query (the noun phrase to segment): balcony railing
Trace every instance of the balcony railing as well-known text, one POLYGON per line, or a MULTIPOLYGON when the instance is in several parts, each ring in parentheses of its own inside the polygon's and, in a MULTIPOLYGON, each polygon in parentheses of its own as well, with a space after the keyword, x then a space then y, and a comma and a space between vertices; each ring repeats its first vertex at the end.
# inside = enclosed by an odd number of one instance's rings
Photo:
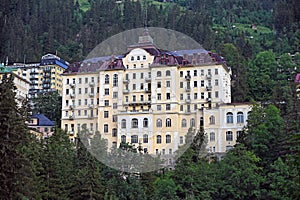
POLYGON ((191 76, 190 75, 186 75, 185 78, 186 80, 190 80, 191 78, 191 76))
POLYGON ((94 93, 89 93, 90 98, 91 97, 94 97, 94 93))
POLYGON ((129 90, 128 89, 124 89, 123 92, 124 94, 128 94, 129 92, 129 90))
POLYGON ((187 102, 185 103, 190 103, 191 101, 192 100, 187 98, 185 101, 187 102))
POLYGON ((144 89, 146 93, 151 93, 151 89, 147 88, 144 89))
POLYGON ((185 90, 186 92, 190 92, 191 90, 191 88, 190 87, 186 87, 185 90))
POLYGON ((75 118, 74 115, 69 115, 69 119, 73 120, 75 118))
POLYGON ((145 81, 147 82, 151 82, 151 77, 145 77, 145 81))
POLYGON ((212 90, 212 86, 211 85, 207 85, 206 88, 209 92, 210 91, 212 90))
POLYGON ((207 102, 211 102, 211 98, 206 98, 207 102))
POLYGON ((74 88, 76 85, 75 83, 70 83, 70 86, 74 88))
POLYGON ((212 75, 211 74, 207 74, 206 77, 207 79, 211 79, 212 77, 212 75))
POLYGON ((123 83, 128 84, 129 82, 129 80, 128 79, 124 79, 123 82, 123 83))
POLYGON ((74 109, 75 107, 75 105, 71 105, 73 104, 69 105, 70 110, 71 109, 74 109))
POLYGON ((96 84, 94 83, 96 82, 92 81, 90 83, 89 81, 89 86, 92 87, 96 84))
POLYGON ((70 96, 70 98, 75 98, 75 94, 71 93, 70 96))

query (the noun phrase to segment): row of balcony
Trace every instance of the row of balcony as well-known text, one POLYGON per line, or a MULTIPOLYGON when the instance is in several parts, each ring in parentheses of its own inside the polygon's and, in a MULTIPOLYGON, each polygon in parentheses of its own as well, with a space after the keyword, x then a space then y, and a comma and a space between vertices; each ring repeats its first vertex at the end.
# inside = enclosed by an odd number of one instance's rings
MULTIPOLYGON (((191 75, 186 75, 185 78, 188 82, 189 81, 191 80, 191 75)), ((212 75, 211 74, 207 74, 206 77, 207 79, 211 79, 212 77, 212 75)))
MULTIPOLYGON (((93 104, 88 104, 89 109, 90 108, 94 108, 95 105, 93 104)), ((76 106, 71 104, 72 105, 69 105, 70 110, 71 109, 74 109, 76 106)))
MULTIPOLYGON (((92 118, 97 117, 94 115, 89 115, 85 116, 81 116, 81 117, 92 118)), ((67 117, 71 120, 74 120, 75 119, 75 115, 69 115, 69 117, 67 117)))
MULTIPOLYGON (((91 81, 90 83, 89 81, 89 85, 90 87, 94 87, 95 86, 95 82, 91 81)), ((68 84, 73 88, 76 86, 76 83, 72 82, 68 84)))
MULTIPOLYGON (((123 92, 124 94, 128 94, 130 92, 129 89, 124 89, 123 92)), ((147 93, 151 93, 151 89, 146 88, 143 90, 147 93)))

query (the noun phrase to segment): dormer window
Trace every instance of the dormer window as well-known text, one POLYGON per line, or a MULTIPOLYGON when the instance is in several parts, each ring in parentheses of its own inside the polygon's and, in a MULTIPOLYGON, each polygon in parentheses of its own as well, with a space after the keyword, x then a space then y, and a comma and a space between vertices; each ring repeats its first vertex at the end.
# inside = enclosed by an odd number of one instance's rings
POLYGON ((131 60, 132 61, 134 61, 134 57, 132 55, 131 60))
POLYGON ((143 55, 143 60, 146 60, 146 55, 143 55))
POLYGON ((140 56, 137 56, 137 60, 140 60, 140 56))

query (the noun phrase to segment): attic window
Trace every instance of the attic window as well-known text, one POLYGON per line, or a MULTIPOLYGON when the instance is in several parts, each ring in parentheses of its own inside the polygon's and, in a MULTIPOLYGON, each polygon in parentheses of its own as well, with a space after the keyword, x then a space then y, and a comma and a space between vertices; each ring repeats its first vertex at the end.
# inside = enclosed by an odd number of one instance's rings
POLYGON ((146 60, 146 55, 143 55, 143 60, 146 60))
POLYGON ((140 56, 137 56, 137 60, 140 60, 140 56))
POLYGON ((132 55, 131 60, 132 61, 134 61, 134 57, 132 55))

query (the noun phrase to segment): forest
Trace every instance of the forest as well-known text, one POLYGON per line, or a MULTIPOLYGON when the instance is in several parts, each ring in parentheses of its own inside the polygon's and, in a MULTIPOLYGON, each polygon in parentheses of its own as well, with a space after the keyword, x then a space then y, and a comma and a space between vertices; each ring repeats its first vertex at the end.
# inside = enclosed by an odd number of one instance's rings
MULTIPOLYGON (((175 0, 166 2, 162 1, 146 0, 135 1, 125 0, 118 3, 108 0, 1 0, 0 15, 0 62, 39 62, 42 55, 49 53, 54 53, 71 63, 82 60, 96 45, 113 35, 126 30, 145 26, 145 13, 147 13, 147 27, 163 27, 181 32, 193 38, 206 49, 220 54, 225 58, 232 71, 232 102, 252 102, 254 106, 243 134, 239 137, 237 145, 221 160, 215 160, 204 150, 206 134, 203 130, 196 133, 191 146, 177 161, 174 169, 163 168, 154 172, 132 174, 111 169, 94 158, 84 146, 84 141, 78 141, 75 146, 70 143, 66 133, 57 127, 54 135, 45 141, 32 137, 28 132, 26 122, 31 111, 26 100, 21 108, 17 107, 12 79, 5 77, 0 84, 0 199, 225 199, 300 199, 300 133, 300 105, 295 88, 295 75, 300 72, 300 2, 295 0, 175 0)), ((59 110, 55 117, 51 112, 45 114, 60 124, 59 110)), ((52 106, 60 106, 60 98, 54 96, 52 106)), ((141 152, 130 147, 125 147, 128 151, 141 152)), ((49 103, 45 109, 41 103, 41 109, 50 110, 49 103)), ((99 137, 97 142, 103 142, 99 137)))

